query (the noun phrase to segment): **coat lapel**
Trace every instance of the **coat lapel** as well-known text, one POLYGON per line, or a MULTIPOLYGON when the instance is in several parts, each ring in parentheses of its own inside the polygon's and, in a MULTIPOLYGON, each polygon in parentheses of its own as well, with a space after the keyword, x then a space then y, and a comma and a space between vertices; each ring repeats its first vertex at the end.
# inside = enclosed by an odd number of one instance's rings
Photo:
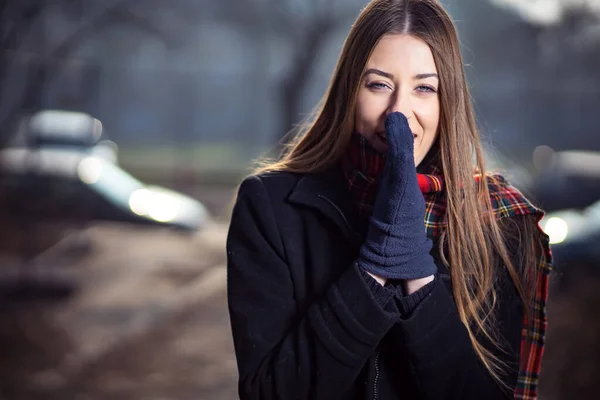
POLYGON ((302 206, 307 206, 321 213, 325 217, 330 219, 353 244, 360 245, 364 239, 364 235, 366 230, 366 221, 362 221, 359 217, 351 198, 350 193, 345 183, 343 172, 339 166, 335 166, 325 171, 303 175, 288 198, 290 203, 302 206))

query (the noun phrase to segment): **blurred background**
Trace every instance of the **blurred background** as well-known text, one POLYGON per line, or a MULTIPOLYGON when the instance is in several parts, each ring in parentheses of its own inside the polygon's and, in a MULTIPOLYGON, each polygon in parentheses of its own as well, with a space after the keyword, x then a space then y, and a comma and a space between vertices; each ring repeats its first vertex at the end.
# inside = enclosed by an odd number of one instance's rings
MULTIPOLYGON (((309 114, 325 91, 345 37, 366 0, 2 0, 0 10, 0 399, 236 399, 236 367, 231 344, 225 294, 225 240, 230 209, 237 185, 257 156, 277 150, 286 133, 309 114)), ((596 398, 593 383, 600 370, 599 278, 600 236, 600 0, 444 0, 461 34, 465 64, 491 168, 508 176, 511 181, 550 213, 540 224, 550 236, 556 262, 549 307, 550 328, 542 378, 541 399, 596 398)))

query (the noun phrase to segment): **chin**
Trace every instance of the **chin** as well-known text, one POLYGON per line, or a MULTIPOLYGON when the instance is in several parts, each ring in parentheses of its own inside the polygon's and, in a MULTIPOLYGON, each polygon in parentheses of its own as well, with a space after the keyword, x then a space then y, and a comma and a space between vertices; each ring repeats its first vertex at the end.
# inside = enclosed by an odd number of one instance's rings
POLYGON ((415 167, 418 167, 421 163, 423 161, 424 157, 419 156, 415 155, 415 167))

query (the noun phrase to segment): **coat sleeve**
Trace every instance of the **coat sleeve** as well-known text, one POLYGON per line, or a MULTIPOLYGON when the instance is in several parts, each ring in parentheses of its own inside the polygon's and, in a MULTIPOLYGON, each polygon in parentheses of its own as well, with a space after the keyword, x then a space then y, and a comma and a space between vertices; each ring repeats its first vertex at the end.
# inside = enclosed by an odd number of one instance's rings
MULTIPOLYGON (((233 212, 227 240, 228 272, 228 302, 235 350, 239 373, 239 394, 241 399, 338 399, 349 390, 368 358, 399 316, 398 309, 386 309, 369 288, 356 265, 351 266, 303 312, 299 311, 282 241, 279 233, 270 198, 260 178, 255 176, 246 179, 241 185, 233 212)), ((386 301, 392 307, 394 301, 386 301)))
MULTIPOLYGON (((413 379, 422 398, 427 399, 504 399, 511 398, 510 391, 502 388, 495 382, 478 358, 471 343, 468 332, 460 319, 452 297, 443 282, 437 282, 431 291, 417 307, 409 318, 400 321, 394 328, 394 336, 402 350, 398 353, 407 354, 413 379)), ((503 379, 512 388, 516 383, 516 367, 521 329, 520 325, 513 325, 505 338, 508 344, 507 353, 500 356, 510 367, 509 375, 503 379)))
MULTIPOLYGON (((467 329, 461 321, 452 295, 440 276, 436 276, 438 282, 432 285, 432 290, 423 298, 410 315, 400 320, 392 330, 395 343, 409 359, 410 369, 420 395, 426 399, 507 399, 515 397, 519 367, 519 356, 523 327, 523 304, 507 274, 502 276, 498 291, 497 332, 504 345, 504 351, 497 350, 489 341, 480 338, 483 345, 506 363, 503 381, 508 387, 502 387, 494 380, 478 357, 471 343, 467 329)), ((509 252, 515 255, 514 262, 518 262, 518 244, 509 243, 509 252)))

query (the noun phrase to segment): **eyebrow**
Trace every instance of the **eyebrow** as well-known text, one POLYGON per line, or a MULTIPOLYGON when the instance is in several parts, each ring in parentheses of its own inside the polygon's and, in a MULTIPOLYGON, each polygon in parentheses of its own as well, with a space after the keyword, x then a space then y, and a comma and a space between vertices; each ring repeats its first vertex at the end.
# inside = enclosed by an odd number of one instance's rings
POLYGON ((373 68, 366 70, 363 76, 364 77, 365 77, 370 74, 373 74, 381 76, 389 79, 393 79, 393 74, 388 73, 380 70, 378 69, 373 68))
POLYGON ((439 80, 439 75, 436 73, 427 73, 423 74, 419 74, 414 77, 419 80, 430 78, 435 78, 439 80))
MULTIPOLYGON (((381 76, 389 79, 393 79, 394 78, 393 74, 374 68, 373 68, 366 70, 362 77, 365 77, 370 74, 373 74, 381 76)), ((414 78, 414 79, 421 80, 429 78, 435 78, 439 80, 439 77, 437 73, 425 73, 421 74, 417 74, 414 78)))

